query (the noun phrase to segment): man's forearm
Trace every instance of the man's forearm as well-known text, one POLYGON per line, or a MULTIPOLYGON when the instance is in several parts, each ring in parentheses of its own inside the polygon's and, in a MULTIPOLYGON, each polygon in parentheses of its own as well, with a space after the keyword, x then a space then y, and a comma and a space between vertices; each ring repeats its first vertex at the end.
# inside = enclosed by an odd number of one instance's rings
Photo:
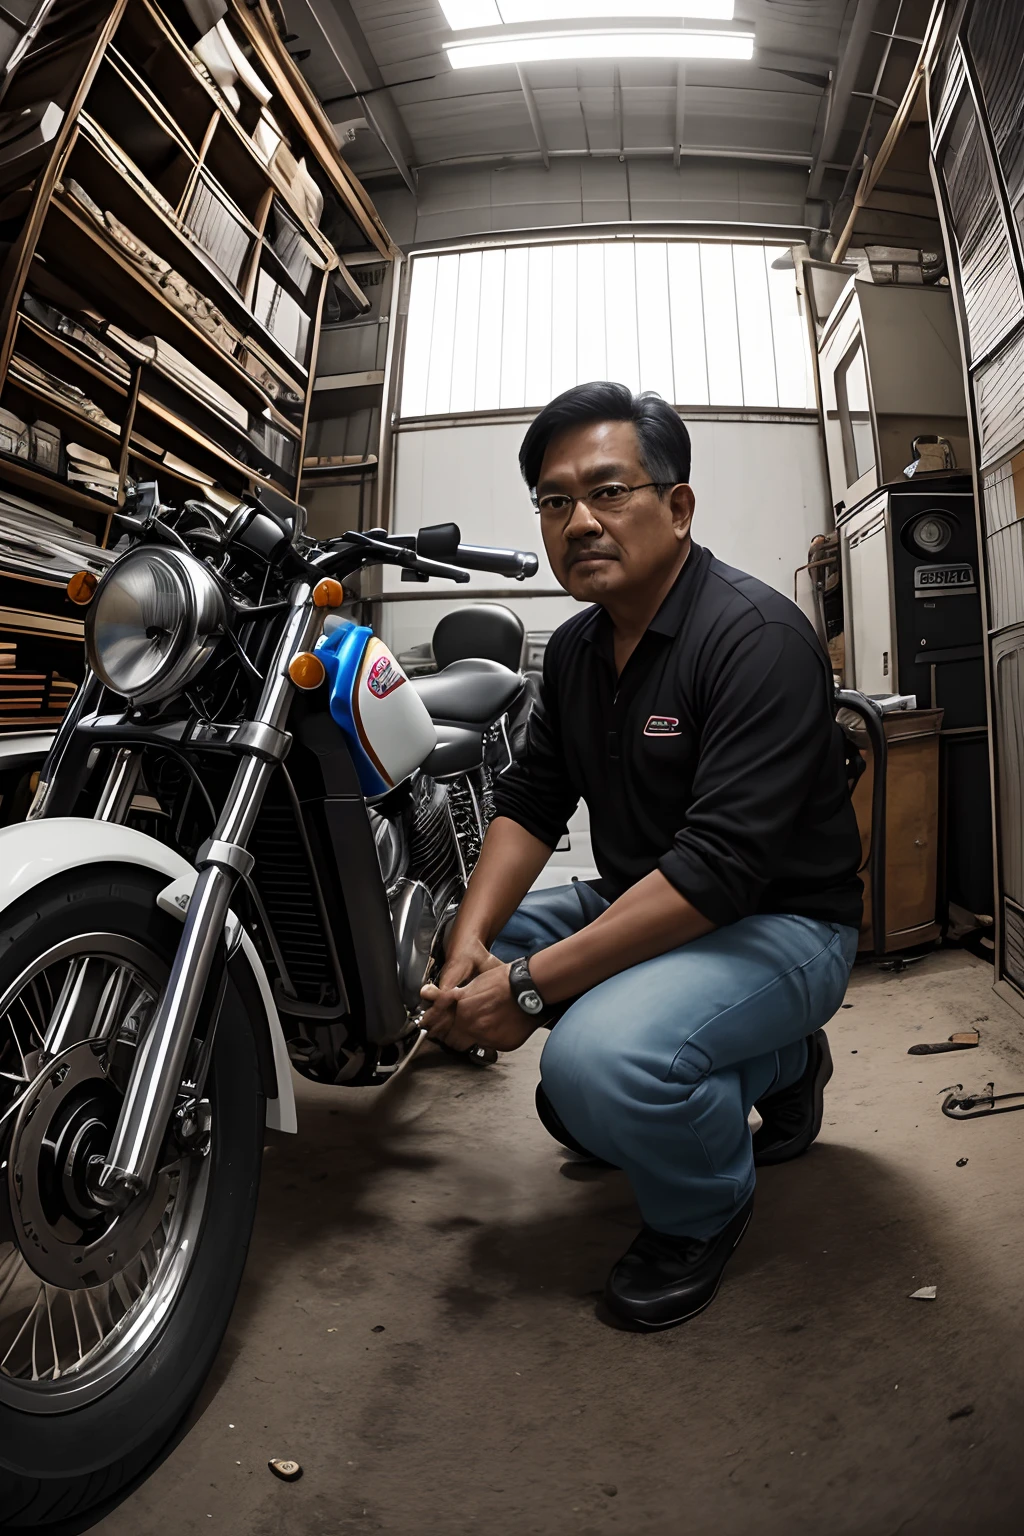
POLYGON ((476 940, 488 948, 519 905, 550 857, 552 849, 510 818, 498 816, 487 830, 480 856, 459 909, 447 947, 449 953, 454 952, 460 942, 476 940))
POLYGON ((530 962, 531 974, 544 1003, 553 1004, 581 994, 617 973, 689 942, 713 930, 716 925, 706 918, 658 871, 653 871, 613 902, 601 916, 575 934, 539 952, 530 962))

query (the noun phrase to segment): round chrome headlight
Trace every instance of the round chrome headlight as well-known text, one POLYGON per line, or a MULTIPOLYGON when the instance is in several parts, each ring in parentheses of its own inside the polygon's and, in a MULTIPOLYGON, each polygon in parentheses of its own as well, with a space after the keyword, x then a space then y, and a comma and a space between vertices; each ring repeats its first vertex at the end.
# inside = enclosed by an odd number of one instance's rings
POLYGON ((159 701, 179 690, 196 675, 210 655, 226 624, 224 595, 211 572, 202 562, 181 551, 146 547, 127 552, 103 577, 86 618, 86 641, 89 664, 107 688, 137 704, 159 701))

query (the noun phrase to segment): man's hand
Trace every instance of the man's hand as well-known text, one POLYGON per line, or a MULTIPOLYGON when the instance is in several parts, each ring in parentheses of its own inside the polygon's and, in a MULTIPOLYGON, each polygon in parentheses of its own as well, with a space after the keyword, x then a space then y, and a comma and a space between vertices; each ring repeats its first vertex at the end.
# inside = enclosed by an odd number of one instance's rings
POLYGON ((464 986, 444 986, 444 971, 441 978, 442 985, 423 987, 421 996, 432 1005, 421 1021, 431 1037, 461 1051, 479 1045, 506 1052, 519 1048, 533 1033, 538 1024, 523 1013, 513 999, 508 979, 509 967, 489 957, 494 962, 464 986))
POLYGON ((445 1025, 450 1026, 454 1023, 455 990, 463 987, 475 977, 489 970, 501 967, 501 962, 477 939, 469 939, 455 945, 447 957, 440 973, 437 985, 428 985, 421 989, 421 998, 430 1005, 419 1022, 435 1038, 446 1038, 434 1032, 445 1025))

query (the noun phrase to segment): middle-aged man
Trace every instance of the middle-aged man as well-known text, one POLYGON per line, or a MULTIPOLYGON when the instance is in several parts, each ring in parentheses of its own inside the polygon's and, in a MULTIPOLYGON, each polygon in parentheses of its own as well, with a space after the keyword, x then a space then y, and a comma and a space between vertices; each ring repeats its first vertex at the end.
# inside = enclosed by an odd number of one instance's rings
POLYGON ((677 413, 659 397, 605 382, 577 386, 557 398, 530 424, 519 461, 538 510, 546 553, 560 585, 589 607, 560 626, 547 645, 540 702, 531 719, 525 752, 497 785, 496 812, 452 933, 438 987, 424 988, 427 1029, 455 1047, 519 1048, 539 1026, 554 1023, 542 1054, 538 1108, 559 1139, 627 1172, 641 1210, 644 1228, 607 1277, 606 1302, 619 1321, 640 1330, 673 1327, 707 1307, 751 1216, 756 1164, 798 1156, 818 1134, 831 1060, 822 1027, 841 1005, 855 953, 861 916, 860 850, 826 656, 798 607, 762 582, 723 564, 691 540, 690 439, 677 413), (598 881, 530 892, 581 798, 588 804, 598 881), (764 1124, 752 1140, 747 1117, 756 1104, 764 1124))

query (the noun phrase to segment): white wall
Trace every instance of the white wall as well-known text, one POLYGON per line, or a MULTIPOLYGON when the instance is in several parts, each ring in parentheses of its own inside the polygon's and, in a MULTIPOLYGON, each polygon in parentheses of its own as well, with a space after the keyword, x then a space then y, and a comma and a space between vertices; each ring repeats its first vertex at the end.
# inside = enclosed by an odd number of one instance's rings
MULTIPOLYGON (((750 572, 792 598, 794 571, 806 562, 809 539, 828 526, 829 504, 816 418, 780 420, 696 420, 689 423, 693 448, 692 482, 697 497, 694 537, 723 560, 750 572)), ((501 600, 520 614, 527 630, 552 630, 578 608, 569 596, 529 597, 530 590, 551 590, 556 584, 543 552, 538 521, 518 472, 517 453, 526 422, 520 420, 462 425, 433 425, 397 433, 393 530, 407 533, 432 522, 457 521, 466 542, 520 547, 538 552, 542 566, 532 582, 507 586, 501 600)), ((455 588, 437 581, 430 586, 444 598, 387 603, 384 610, 383 636, 396 652, 429 639, 438 618, 477 591, 502 586, 498 579, 474 572, 469 585, 455 588)), ((587 813, 582 805, 570 825, 570 847, 554 854, 537 885, 553 885, 595 874, 587 813)), ((416 589, 402 584, 396 572, 385 571, 385 590, 404 594, 416 589)))
POLYGON ((616 222, 684 221, 750 225, 766 230, 804 225, 807 172, 805 166, 711 158, 683 158, 678 170, 667 155, 662 159, 599 158, 553 159, 548 169, 532 163, 421 168, 417 176, 417 199, 405 190, 370 187, 374 202, 392 237, 404 247, 471 234, 616 222))
MULTIPOLYGON (((697 502, 693 536, 722 560, 748 571, 792 598, 794 571, 806 562, 809 540, 828 526, 829 506, 816 418, 780 420, 693 420, 689 425, 693 447, 691 479, 697 502)), ((517 453, 526 425, 523 419, 480 424, 438 425, 400 431, 395 438, 395 492, 392 528, 408 533, 423 525, 453 520, 459 524, 466 542, 512 546, 536 551, 542 560, 538 575, 527 584, 508 584, 502 600, 520 614, 527 629, 551 630, 577 606, 569 596, 529 597, 530 590, 552 590, 557 585, 544 556, 538 521, 518 471, 517 453)), ((429 591, 446 594, 442 601, 405 601, 385 604, 384 637, 396 652, 428 639, 439 617, 460 601, 472 600, 474 590, 502 587, 500 579, 475 572, 469 585, 456 588, 432 582, 429 591)), ((415 590, 390 571, 385 574, 386 590, 405 595, 415 590)))

